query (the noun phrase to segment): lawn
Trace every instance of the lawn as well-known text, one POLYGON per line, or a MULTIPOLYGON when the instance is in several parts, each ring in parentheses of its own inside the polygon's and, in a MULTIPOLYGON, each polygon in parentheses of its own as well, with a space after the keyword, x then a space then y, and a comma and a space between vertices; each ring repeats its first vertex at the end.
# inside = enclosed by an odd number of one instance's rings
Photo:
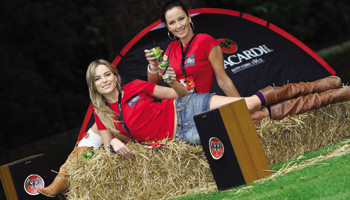
POLYGON ((326 147, 322 149, 288 161, 276 164, 270 167, 275 172, 271 177, 243 186, 220 192, 211 192, 203 194, 194 194, 178 198, 178 200, 207 199, 350 199, 350 138, 343 141, 326 147))

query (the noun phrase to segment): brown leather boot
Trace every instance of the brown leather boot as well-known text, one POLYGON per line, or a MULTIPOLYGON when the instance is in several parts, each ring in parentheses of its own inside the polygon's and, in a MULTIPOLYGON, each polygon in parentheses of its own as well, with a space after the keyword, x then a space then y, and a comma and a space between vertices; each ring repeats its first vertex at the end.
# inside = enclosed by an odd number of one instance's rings
POLYGON ((282 101, 290 99, 295 97, 308 95, 309 94, 318 93, 331 89, 335 89, 341 87, 341 80, 339 77, 335 76, 331 76, 312 82, 307 82, 293 83, 287 84, 281 87, 273 87, 269 86, 261 90, 258 90, 264 95, 266 102, 266 106, 274 105, 275 104, 282 101))
POLYGON ((77 157, 84 153, 88 150, 92 150, 94 148, 92 147, 75 147, 72 152, 68 157, 65 163, 61 166, 58 174, 50 185, 42 189, 39 189, 38 192, 39 193, 48 197, 54 197, 59 193, 64 191, 69 188, 68 187, 68 168, 72 159, 77 157))
POLYGON ((350 86, 337 89, 328 90, 322 93, 318 93, 310 94, 306 96, 302 96, 276 104, 270 107, 271 113, 271 118, 278 120, 283 118, 289 115, 301 114, 302 113, 310 110, 319 108, 326 105, 350 100, 350 86))

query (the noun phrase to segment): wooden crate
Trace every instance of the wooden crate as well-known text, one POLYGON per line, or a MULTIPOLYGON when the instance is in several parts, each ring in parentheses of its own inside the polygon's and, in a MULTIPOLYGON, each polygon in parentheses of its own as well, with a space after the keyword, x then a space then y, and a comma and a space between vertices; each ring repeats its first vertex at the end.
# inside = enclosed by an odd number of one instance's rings
POLYGON ((40 154, 38 155, 33 155, 14 162, 10 163, 0 166, 0 176, 7 200, 15 200, 46 199, 53 199, 44 196, 37 193, 37 189, 44 188, 46 183, 52 183, 52 178, 46 164, 44 154, 40 154))
POLYGON ((198 132, 200 136, 201 142, 219 190, 222 190, 249 183, 262 178, 271 174, 269 166, 260 141, 248 110, 245 101, 242 99, 213 110, 197 115, 194 118, 198 132), (221 159, 217 156, 220 152, 220 148, 217 146, 223 146, 224 151, 221 159))

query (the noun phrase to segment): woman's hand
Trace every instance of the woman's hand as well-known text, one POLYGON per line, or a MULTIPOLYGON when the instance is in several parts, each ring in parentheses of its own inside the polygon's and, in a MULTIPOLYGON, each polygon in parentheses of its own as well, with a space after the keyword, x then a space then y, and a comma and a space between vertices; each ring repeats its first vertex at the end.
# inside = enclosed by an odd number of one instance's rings
MULTIPOLYGON (((153 83, 158 84, 161 80, 162 82, 162 77, 156 72, 159 71, 155 66, 153 54, 150 50, 146 49, 143 51, 145 52, 145 56, 149 64, 147 67, 148 72, 147 75, 148 81, 153 83)), ((166 57, 165 54, 164 57, 166 57)), ((162 49, 161 51, 163 52, 162 49)))
POLYGON ((175 70, 171 67, 169 66, 165 74, 170 75, 168 76, 172 79, 169 81, 167 81, 167 84, 173 88, 177 95, 177 97, 180 97, 185 96, 190 94, 188 90, 187 90, 185 86, 176 80, 176 75, 175 70))
MULTIPOLYGON (((154 59, 155 61, 153 53, 149 50, 147 49, 144 50, 145 56, 147 60, 150 64, 154 65, 154 59)), ((163 53, 163 50, 160 51, 163 53)))
POLYGON ((154 61, 153 63, 154 60, 153 53, 151 53, 151 51, 147 49, 145 49, 144 52, 145 52, 145 56, 147 60, 150 64, 154 65, 154 61))
POLYGON ((133 155, 130 150, 123 142, 116 138, 113 138, 110 142, 111 147, 121 156, 125 158, 129 158, 133 155))
MULTIPOLYGON (((169 85, 175 81, 176 81, 176 75, 175 70, 171 67, 169 66, 166 71, 165 74, 166 75, 167 75, 172 79, 169 81, 167 81, 167 85, 168 83, 169 85)), ((160 69, 159 75, 162 76, 161 70, 160 69)))

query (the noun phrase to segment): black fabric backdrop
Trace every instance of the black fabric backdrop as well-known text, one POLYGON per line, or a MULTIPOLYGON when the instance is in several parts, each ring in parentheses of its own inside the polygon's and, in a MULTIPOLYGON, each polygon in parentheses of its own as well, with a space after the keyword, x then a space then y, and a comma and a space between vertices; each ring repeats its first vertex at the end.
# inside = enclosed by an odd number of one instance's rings
MULTIPOLYGON (((248 57, 242 52, 264 45, 273 52, 247 60, 243 58, 241 63, 233 66, 227 65, 226 72, 231 78, 242 96, 248 96, 253 94, 258 90, 269 85, 281 86, 289 82, 312 81, 331 75, 331 73, 305 51, 292 42, 281 35, 266 27, 243 18, 224 14, 203 13, 191 17, 195 26, 195 32, 200 33, 206 33, 217 39, 221 38, 230 40, 237 44, 238 50, 234 53, 230 54, 224 53, 225 61, 230 56, 236 56, 238 54, 248 57), (260 59, 261 63, 243 70, 237 73, 231 71, 244 64, 249 66, 254 59, 260 59)), ((160 23, 160 29, 153 30, 149 32, 134 45, 123 57, 117 65, 125 84, 135 79, 147 80, 147 62, 144 56, 144 49, 149 49, 155 46, 159 46, 165 50, 171 41, 167 35, 167 29, 160 23)), ((212 91, 219 94, 223 94, 217 85, 215 80, 212 91)), ((237 57, 230 57, 237 61, 237 57)))

